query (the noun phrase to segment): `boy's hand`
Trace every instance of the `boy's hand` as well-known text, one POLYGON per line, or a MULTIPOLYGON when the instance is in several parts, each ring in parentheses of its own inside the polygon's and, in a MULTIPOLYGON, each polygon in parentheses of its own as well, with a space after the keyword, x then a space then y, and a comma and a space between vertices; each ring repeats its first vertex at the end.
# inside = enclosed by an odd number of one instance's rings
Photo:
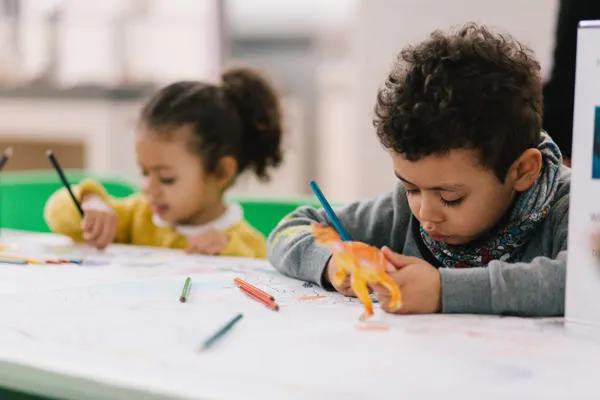
POLYGON ((222 232, 215 229, 211 229, 188 239, 188 245, 186 251, 188 253, 197 253, 211 255, 216 255, 221 253, 226 247, 229 242, 228 237, 222 232))
POLYGON ((108 244, 112 243, 116 235, 118 224, 117 216, 112 208, 102 200, 99 196, 92 195, 90 196, 84 196, 82 203, 82 208, 84 211, 84 216, 81 225, 83 238, 87 244, 95 247, 99 250, 106 248, 108 244))
MULTIPOLYGON (((419 258, 401 255, 392 251, 385 246, 382 250, 385 256, 388 260, 397 270, 389 274, 398 286, 402 294, 403 304, 398 313, 407 314, 413 314, 436 313, 441 311, 441 279, 439 271, 429 263, 419 258)), ((372 286, 375 293, 381 306, 385 311, 390 312, 388 305, 390 301, 389 293, 380 283, 372 286)))
POLYGON ((334 259, 332 256, 329 260, 324 274, 326 279, 334 288, 338 292, 346 296, 352 297, 356 297, 355 293, 352 290, 350 286, 350 277, 351 276, 347 275, 342 284, 336 286, 334 277, 336 269, 334 259))

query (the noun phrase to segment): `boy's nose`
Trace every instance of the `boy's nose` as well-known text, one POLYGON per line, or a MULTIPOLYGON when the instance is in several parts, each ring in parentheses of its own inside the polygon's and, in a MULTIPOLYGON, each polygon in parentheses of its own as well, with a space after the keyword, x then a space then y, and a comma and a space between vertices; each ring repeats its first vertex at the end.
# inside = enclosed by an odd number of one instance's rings
POLYGON ((437 211, 435 206, 433 206, 426 201, 421 201, 419 209, 419 219, 424 228, 426 223, 433 225, 442 221, 442 215, 437 211))
POLYGON ((425 221, 423 222, 422 223, 423 228, 426 232, 430 232, 434 230, 435 226, 433 223, 428 221, 425 221))

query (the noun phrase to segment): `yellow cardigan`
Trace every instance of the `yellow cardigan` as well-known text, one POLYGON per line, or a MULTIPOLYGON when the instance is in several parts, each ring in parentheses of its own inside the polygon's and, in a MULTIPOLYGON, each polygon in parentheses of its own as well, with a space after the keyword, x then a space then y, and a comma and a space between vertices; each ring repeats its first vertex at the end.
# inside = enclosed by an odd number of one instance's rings
MULTIPOLYGON (((93 180, 87 179, 71 188, 80 203, 84 194, 97 194, 109 205, 113 208, 118 218, 118 227, 116 236, 113 242, 127 244, 183 249, 187 248, 187 238, 170 227, 161 227, 153 224, 151 206, 141 194, 134 194, 122 199, 110 198, 103 186, 93 180)), ((83 241, 81 226, 81 217, 66 189, 62 188, 54 193, 48 200, 45 206, 44 215, 46 222, 53 232, 67 236, 78 242, 83 241)), ((229 243, 220 255, 262 258, 266 258, 266 238, 243 219, 232 226, 224 232, 229 238, 229 243)))

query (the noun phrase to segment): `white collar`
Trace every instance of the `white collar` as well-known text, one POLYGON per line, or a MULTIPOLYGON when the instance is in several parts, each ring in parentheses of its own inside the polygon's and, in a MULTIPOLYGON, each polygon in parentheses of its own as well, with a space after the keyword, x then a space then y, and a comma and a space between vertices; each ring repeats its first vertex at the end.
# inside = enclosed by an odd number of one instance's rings
POLYGON ((230 203, 227 207, 226 211, 218 218, 202 225, 173 225, 161 219, 158 215, 154 214, 152 216, 152 221, 156 226, 163 227, 170 227, 180 234, 187 237, 194 236, 211 229, 215 229, 220 231, 224 231, 243 220, 244 215, 242 207, 236 203, 230 203))

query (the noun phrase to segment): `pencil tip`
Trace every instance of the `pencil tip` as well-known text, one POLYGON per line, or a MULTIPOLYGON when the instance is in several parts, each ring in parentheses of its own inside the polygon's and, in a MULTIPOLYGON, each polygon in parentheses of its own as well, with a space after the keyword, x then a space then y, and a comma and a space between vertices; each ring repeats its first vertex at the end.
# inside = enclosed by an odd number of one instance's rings
POLYGON ((11 147, 9 147, 5 149, 4 154, 8 156, 11 156, 13 153, 13 148, 11 147))
POLYGON ((53 154, 52 150, 47 150, 46 153, 47 157, 48 156, 54 155, 53 154))

